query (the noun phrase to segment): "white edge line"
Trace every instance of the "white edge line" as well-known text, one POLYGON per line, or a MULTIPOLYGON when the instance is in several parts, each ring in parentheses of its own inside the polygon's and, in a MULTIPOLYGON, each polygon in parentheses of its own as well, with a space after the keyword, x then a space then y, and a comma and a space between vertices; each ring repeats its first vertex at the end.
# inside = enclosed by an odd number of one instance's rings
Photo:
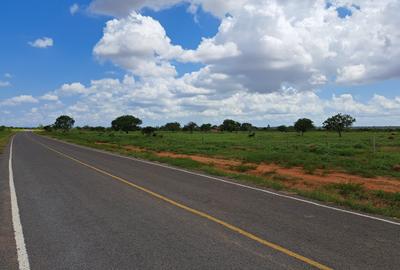
POLYGON ((73 146, 80 148, 113 156, 117 157, 131 160, 136 161, 147 164, 154 165, 165 168, 190 174, 214 180, 228 184, 237 186, 248 189, 257 191, 284 198, 293 200, 312 205, 332 210, 354 215, 370 219, 387 223, 394 225, 400 226, 400 223, 382 218, 377 217, 356 212, 325 205, 315 202, 303 199, 282 194, 264 189, 254 187, 230 181, 215 177, 178 168, 158 163, 135 158, 121 155, 97 149, 79 145, 52 138, 46 136, 45 138, 73 146))
POLYGON ((11 141, 9 156, 9 178, 10 194, 11 200, 12 220, 14 231, 14 235, 16 243, 17 252, 17 256, 19 268, 19 270, 29 270, 30 266, 27 252, 24 238, 22 226, 20 218, 16 192, 14 182, 12 164, 13 148, 13 144, 14 136, 11 141))

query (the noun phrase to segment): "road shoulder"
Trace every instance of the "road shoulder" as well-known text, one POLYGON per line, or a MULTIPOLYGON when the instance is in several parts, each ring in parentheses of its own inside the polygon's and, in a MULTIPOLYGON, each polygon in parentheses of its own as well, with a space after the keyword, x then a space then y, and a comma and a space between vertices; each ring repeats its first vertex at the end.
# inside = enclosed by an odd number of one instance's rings
POLYGON ((9 159, 10 143, 8 143, 3 152, 0 156, 0 269, 18 269, 16 249, 12 222, 11 205, 10 193, 9 180, 9 176, 8 163, 9 159))

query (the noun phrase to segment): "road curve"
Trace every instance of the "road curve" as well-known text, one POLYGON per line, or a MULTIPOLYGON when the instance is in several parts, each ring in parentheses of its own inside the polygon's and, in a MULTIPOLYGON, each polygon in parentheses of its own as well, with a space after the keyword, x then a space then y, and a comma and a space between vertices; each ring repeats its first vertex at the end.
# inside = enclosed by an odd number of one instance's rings
MULTIPOLYGON (((78 147, 28 133, 20 133, 15 136, 13 143, 12 160, 13 176, 26 249, 29 260, 30 269, 400 269, 400 226, 322 207, 218 181, 205 177, 78 147)), ((12 220, 8 166, 9 156, 7 151, 0 159, 0 269, 18 269, 18 258, 16 250, 12 220)))

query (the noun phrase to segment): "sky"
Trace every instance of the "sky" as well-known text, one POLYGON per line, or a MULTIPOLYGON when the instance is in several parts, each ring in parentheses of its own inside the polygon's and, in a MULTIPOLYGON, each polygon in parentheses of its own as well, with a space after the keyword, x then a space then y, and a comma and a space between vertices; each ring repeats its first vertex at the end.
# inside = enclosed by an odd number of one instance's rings
POLYGON ((83 0, 5 0, 1 2, 0 31, 0 125, 33 127, 53 123, 59 115, 66 114, 76 119, 76 125, 109 126, 112 120, 121 115, 132 114, 142 119, 145 125, 162 125, 170 121, 220 124, 226 118, 261 126, 290 125, 299 118, 310 117, 318 127, 328 117, 337 113, 351 114, 357 119, 356 126, 400 126, 400 4, 399 0, 364 0, 344 1, 309 0, 299 1, 277 0, 83 0))

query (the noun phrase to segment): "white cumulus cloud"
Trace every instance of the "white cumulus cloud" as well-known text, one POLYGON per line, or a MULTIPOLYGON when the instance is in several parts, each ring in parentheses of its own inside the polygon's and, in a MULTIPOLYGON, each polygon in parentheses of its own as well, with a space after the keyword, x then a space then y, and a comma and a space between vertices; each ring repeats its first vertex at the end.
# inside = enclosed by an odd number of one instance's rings
POLYGON ((400 62, 395 60, 400 58, 400 37, 399 33, 400 17, 395 15, 400 11, 400 2, 395 0, 373 1, 333 1, 329 9, 324 0, 290 1, 268 0, 264 1, 252 0, 231 1, 213 0, 164 1, 138 0, 124 1, 96 0, 91 3, 92 10, 113 15, 118 14, 122 16, 109 22, 103 36, 93 52, 101 58, 110 60, 122 67, 131 70, 136 76, 147 75, 143 70, 166 75, 176 75, 171 60, 186 62, 200 62, 206 64, 210 77, 214 74, 224 74, 229 78, 231 84, 240 84, 242 88, 258 92, 269 92, 278 91, 283 85, 292 85, 299 89, 306 90, 322 85, 330 81, 348 85, 366 83, 400 77, 400 62), (222 20, 217 34, 211 38, 203 39, 196 50, 183 50, 179 45, 171 43, 163 28, 156 20, 138 14, 141 8, 163 9, 182 2, 190 3, 192 13, 200 6, 222 20), (337 7, 345 7, 353 14, 342 19, 338 14, 337 7))

